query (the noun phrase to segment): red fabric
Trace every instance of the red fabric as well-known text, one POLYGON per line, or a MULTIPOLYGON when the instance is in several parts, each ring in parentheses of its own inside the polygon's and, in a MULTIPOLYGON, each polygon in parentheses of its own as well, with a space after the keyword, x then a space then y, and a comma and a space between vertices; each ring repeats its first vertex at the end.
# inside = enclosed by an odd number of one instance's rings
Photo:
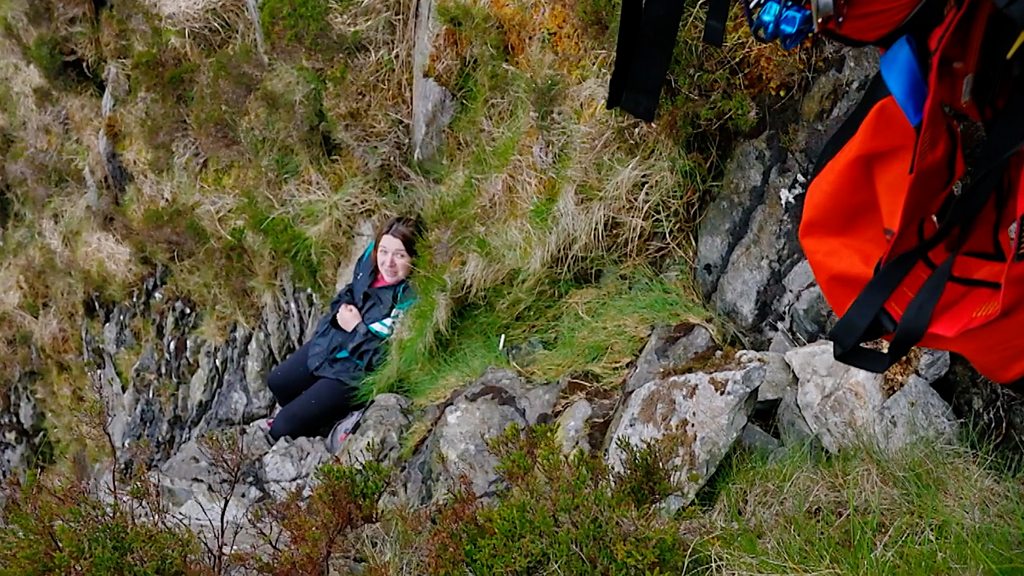
POLYGON ((890 35, 907 21, 924 2, 923 0, 836 0, 835 4, 836 14, 819 23, 819 29, 831 35, 856 43, 871 44, 890 35))
MULTIPOLYGON (((937 229, 933 217, 965 171, 957 127, 947 110, 953 109, 978 120, 978 111, 962 98, 962 78, 977 71, 978 49, 992 2, 974 1, 959 13, 951 14, 930 40, 933 54, 928 100, 918 135, 890 96, 875 104, 853 136, 812 181, 808 189, 799 233, 801 244, 826 299, 839 316, 845 313, 872 277, 878 265, 908 251, 937 229)), ((1024 257, 1020 227, 1024 227, 1024 152, 1017 152, 1003 178, 1004 206, 998 206, 995 193, 973 227, 953 266, 954 280, 945 287, 921 346, 954 351, 969 359, 979 372, 997 382, 1011 382, 1024 377, 1024 257), (986 287, 968 282, 983 281, 999 285, 986 287)), ((920 262, 886 303, 886 309, 898 322, 908 304, 933 269, 920 262)), ((934 265, 943 262, 949 254, 947 246, 941 244, 928 255, 934 265)))
POLYGON ((378 274, 374 280, 371 284, 371 288, 377 288, 387 286, 394 284, 395 283, 387 283, 382 274, 378 274))

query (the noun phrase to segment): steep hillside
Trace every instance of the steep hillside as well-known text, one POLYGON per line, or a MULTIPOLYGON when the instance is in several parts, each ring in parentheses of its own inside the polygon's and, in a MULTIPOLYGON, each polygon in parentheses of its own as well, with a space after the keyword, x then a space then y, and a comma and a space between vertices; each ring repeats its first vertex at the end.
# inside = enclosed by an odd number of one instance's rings
POLYGON ((235 323, 252 324, 263 296, 277 292, 284 277, 325 297, 345 278, 357 235, 388 213, 419 211, 428 223, 430 248, 416 271, 422 297, 395 360, 374 381, 378 389, 402 388, 418 396, 438 395, 488 365, 506 362, 497 344, 538 352, 520 367, 539 378, 576 377, 596 386, 617 382, 655 318, 707 317, 694 297, 687 271, 695 222, 734 138, 765 123, 767 106, 801 85, 807 54, 787 54, 740 39, 723 51, 698 45, 699 17, 688 15, 657 125, 647 126, 602 107, 612 61, 618 6, 598 0, 554 2, 440 2, 427 72, 454 96, 454 116, 433 158, 415 158, 410 145, 414 21, 407 3, 318 0, 266 0, 256 11, 242 0, 72 2, 8 0, 2 7, 3 174, 0 361, 6 381, 32 386, 61 442, 76 437, 74 411, 95 402, 82 374, 80 333, 97 306, 122 299, 157 267, 169 272, 166 296, 194 302, 204 337, 223 340, 235 323))

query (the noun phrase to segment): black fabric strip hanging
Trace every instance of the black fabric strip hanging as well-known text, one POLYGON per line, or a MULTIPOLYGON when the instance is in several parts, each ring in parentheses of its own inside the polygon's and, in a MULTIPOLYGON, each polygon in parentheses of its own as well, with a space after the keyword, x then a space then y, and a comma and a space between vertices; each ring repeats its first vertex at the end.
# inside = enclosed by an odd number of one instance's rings
POLYGON ((719 47, 723 45, 724 41, 725 31, 730 5, 730 0, 709 0, 705 25, 702 40, 705 43, 719 47))
POLYGON ((671 60, 685 3, 685 0, 623 0, 615 64, 611 78, 607 103, 607 109, 619 108, 642 120, 650 122, 654 120, 664 82, 671 60))

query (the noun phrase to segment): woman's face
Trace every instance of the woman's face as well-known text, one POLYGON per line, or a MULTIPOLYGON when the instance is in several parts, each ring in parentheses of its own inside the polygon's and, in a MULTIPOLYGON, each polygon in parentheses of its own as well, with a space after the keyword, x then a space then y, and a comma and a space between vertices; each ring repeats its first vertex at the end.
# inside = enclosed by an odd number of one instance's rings
POLYGON ((377 266, 380 274, 387 284, 393 284, 406 278, 410 274, 412 266, 411 259, 402 242, 397 238, 385 233, 381 238, 380 244, 377 248, 377 266))

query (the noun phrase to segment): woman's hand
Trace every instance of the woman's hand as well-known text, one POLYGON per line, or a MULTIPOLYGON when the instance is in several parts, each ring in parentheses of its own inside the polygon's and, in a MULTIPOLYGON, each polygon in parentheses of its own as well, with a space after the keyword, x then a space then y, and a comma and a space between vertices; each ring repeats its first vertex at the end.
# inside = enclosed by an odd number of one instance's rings
POLYGON ((341 305, 335 317, 338 325, 347 332, 351 332, 362 320, 361 314, 355 306, 346 303, 341 305))

